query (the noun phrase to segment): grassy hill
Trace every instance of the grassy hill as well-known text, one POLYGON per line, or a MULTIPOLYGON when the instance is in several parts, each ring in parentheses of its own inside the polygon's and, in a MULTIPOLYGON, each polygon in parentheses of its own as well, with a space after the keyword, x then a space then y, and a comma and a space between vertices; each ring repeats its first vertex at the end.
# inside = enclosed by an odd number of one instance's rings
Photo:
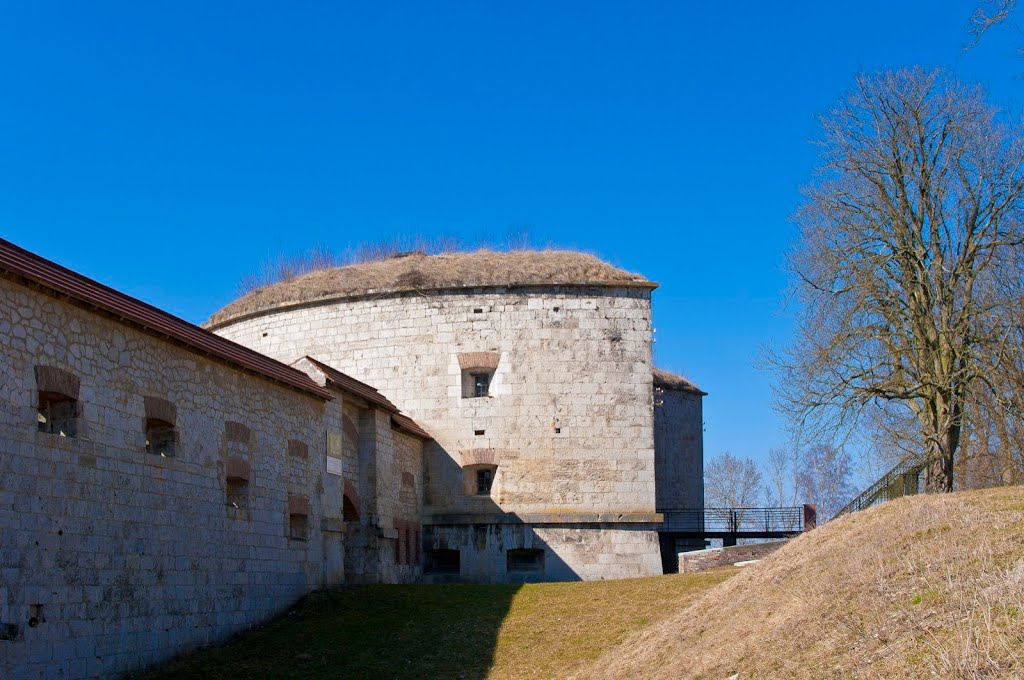
POLYGON ((1024 678, 1024 488, 1014 488, 900 499, 837 520, 803 536, 664 619, 609 650, 578 673, 579 678, 645 677, 740 678, 1024 678))
POLYGON ((292 613, 225 646, 190 655, 151 675, 155 678, 318 677, 557 678, 731 678, 1024 678, 1024 487, 900 499, 838 520, 793 540, 758 564, 742 569, 618 581, 507 586, 379 586, 344 588, 318 594, 292 613))

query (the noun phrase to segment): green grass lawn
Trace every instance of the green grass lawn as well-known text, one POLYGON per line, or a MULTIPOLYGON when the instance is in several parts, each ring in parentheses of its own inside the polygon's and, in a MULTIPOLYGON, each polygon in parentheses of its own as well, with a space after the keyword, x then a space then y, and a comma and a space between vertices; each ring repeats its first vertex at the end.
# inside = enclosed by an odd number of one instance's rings
POLYGON ((172 678, 430 678, 550 678, 568 674, 635 631, 656 622, 734 573, 730 570, 615 581, 514 585, 389 585, 345 587, 316 593, 289 613, 224 645, 189 654, 145 676, 149 680, 172 678))

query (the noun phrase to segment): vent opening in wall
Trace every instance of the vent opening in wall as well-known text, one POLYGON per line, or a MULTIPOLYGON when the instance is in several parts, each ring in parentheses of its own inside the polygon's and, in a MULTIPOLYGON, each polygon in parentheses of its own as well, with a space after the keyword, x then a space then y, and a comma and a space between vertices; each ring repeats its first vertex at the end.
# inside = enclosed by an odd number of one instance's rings
POLYGON ((557 434, 561 432, 561 428, 559 427, 555 427, 554 430, 555 433, 557 434))
POLYGON ((29 616, 28 625, 31 629, 46 621, 43 613, 43 604, 34 604, 29 606, 29 616))
POLYGON ((460 574, 461 568, 460 551, 449 549, 431 549, 424 552, 424 571, 426 574, 449 575, 456 575, 460 574))
POLYGON ((554 308, 553 306, 553 311, 556 313, 560 312, 560 308, 559 306, 555 306, 554 308))
POLYGON ((483 308, 474 308, 473 311, 474 314, 481 314, 484 312, 483 308))
POLYGON ((486 430, 481 429, 479 430, 474 430, 474 435, 477 436, 481 436, 485 435, 486 430))
POLYGON ((507 572, 534 572, 543 571, 544 567, 544 550, 540 549, 511 549, 506 552, 507 560, 507 572))

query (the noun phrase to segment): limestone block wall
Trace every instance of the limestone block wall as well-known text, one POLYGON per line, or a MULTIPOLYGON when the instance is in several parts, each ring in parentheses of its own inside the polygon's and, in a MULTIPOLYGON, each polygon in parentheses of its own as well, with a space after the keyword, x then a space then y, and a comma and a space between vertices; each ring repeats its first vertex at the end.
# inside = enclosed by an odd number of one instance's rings
POLYGON ((459 570, 452 573, 425 572, 423 579, 428 582, 524 582, 598 580, 647 576, 661 573, 658 534, 649 527, 624 525, 620 523, 533 524, 500 522, 488 524, 431 525, 426 527, 424 548, 427 555, 438 549, 459 551, 459 570), (509 550, 531 549, 543 552, 539 568, 509 569, 509 550))
POLYGON ((685 509, 703 509, 704 488, 703 481, 703 424, 701 396, 690 392, 655 387, 654 436, 656 455, 656 501, 658 510, 685 509))
POLYGON ((486 512, 495 504, 504 512, 521 513, 617 511, 654 511, 655 483, 651 371, 651 313, 649 288, 555 287, 485 288, 346 299, 283 309, 215 326, 217 333, 285 362, 309 354, 374 386, 434 435, 440 447, 427 457, 426 515, 438 512, 486 512), (482 353, 498 357, 488 397, 465 398, 461 356, 482 353), (498 467, 489 499, 466 496, 462 467, 484 454, 498 467))
POLYGON ((324 474, 324 432, 341 429, 340 406, 209 360, 198 354, 0 278, 0 634, 0 677, 107 677, 160 661, 187 648, 217 641, 269 617, 312 589, 339 579, 340 541, 327 556, 324 523, 340 515, 341 507, 322 509, 320 488, 340 499, 342 477, 324 474), (80 379, 77 437, 38 431, 36 365, 56 366, 80 379), (153 395, 174 405, 178 441, 174 458, 145 452, 145 398, 153 395), (242 508, 227 505, 226 474, 247 475, 242 508), (292 513, 307 513, 305 537, 295 536, 292 513))

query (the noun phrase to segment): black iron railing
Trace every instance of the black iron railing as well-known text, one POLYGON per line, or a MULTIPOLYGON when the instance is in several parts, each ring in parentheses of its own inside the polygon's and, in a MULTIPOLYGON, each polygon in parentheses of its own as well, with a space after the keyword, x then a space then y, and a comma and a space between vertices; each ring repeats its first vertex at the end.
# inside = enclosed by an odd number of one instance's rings
POLYGON ((774 534, 797 533, 813 527, 813 510, 809 522, 810 526, 804 526, 809 506, 791 507, 739 508, 706 508, 698 510, 683 509, 679 510, 663 510, 664 520, 664 532, 677 532, 715 534, 774 534))
POLYGON ((844 514, 861 510, 881 502, 904 496, 917 494, 920 490, 920 476, 927 464, 917 457, 908 457, 901 461, 834 515, 836 517, 844 514))

